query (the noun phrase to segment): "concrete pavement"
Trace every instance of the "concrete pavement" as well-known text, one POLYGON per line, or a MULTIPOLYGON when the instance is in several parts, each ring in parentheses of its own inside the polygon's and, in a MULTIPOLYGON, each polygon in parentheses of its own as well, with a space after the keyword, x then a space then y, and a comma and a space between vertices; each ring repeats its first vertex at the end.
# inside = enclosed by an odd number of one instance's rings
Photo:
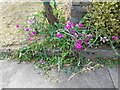
POLYGON ((17 62, 9 61, 11 62, 4 60, 0 60, 0 75, 2 75, 0 79, 0 89, 1 87, 4 88, 118 88, 118 69, 117 65, 116 67, 112 69, 108 68, 103 68, 93 71, 89 71, 82 74, 75 75, 69 82, 68 80, 70 76, 64 73, 60 73, 53 71, 55 70, 50 71, 50 77, 48 77, 44 75, 42 70, 38 69, 35 69, 32 63, 26 64, 17 64, 17 62))

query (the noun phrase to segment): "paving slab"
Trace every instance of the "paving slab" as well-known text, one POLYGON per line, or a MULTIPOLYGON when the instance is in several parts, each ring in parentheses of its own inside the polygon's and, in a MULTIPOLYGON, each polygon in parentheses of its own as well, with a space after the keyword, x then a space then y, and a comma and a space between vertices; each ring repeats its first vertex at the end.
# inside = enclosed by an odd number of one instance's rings
POLYGON ((31 64, 17 64, 17 62, 3 62, 2 65, 3 69, 2 67, 3 70, 2 75, 3 75, 2 79, 3 77, 2 83, 2 87, 5 88, 53 88, 54 86, 46 79, 45 78, 42 74, 37 74, 36 70, 34 70, 33 65, 34 64, 29 63, 31 64))
MULTIPOLYGON (((35 69, 33 64, 32 63, 26 64, 17 64, 17 62, 10 61, 10 62, 3 60, 5 61, 0 62, 1 65, 2 63, 2 88, 114 88, 114 85, 109 74, 110 74, 108 68, 103 68, 93 71, 89 71, 85 73, 76 75, 69 81, 68 80, 71 75, 66 74, 61 72, 60 73, 53 70, 49 72, 49 77, 48 77, 44 75, 42 70, 40 69, 35 69)), ((112 72, 115 73, 117 72, 112 72)))
POLYGON ((108 68, 109 70, 109 72, 111 76, 111 78, 113 82, 115 88, 118 88, 118 68, 119 70, 118 66, 118 64, 116 67, 112 68, 108 68))

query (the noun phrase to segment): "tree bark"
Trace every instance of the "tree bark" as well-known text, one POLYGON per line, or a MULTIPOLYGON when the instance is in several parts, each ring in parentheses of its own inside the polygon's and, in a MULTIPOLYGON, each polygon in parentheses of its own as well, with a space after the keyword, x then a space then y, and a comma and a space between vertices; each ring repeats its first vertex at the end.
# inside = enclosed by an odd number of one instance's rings
POLYGON ((43 2, 44 7, 45 11, 44 15, 47 19, 50 24, 55 24, 53 23, 58 22, 58 19, 54 16, 52 8, 50 4, 50 2, 43 2))

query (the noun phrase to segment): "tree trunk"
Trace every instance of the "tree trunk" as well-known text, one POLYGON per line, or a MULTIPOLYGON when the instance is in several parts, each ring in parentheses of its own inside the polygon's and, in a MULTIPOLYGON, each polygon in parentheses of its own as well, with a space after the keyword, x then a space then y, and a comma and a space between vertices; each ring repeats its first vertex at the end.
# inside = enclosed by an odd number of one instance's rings
POLYGON ((44 15, 47 19, 50 24, 55 24, 53 23, 58 22, 58 19, 53 15, 53 11, 51 6, 50 3, 51 2, 43 2, 44 7, 45 11, 45 14, 44 15))

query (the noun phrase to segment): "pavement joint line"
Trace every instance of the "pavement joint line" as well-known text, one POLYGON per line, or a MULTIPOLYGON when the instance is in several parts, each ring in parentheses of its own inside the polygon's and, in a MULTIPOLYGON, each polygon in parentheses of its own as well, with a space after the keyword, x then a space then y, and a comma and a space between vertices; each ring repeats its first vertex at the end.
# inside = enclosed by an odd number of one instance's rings
POLYGON ((114 88, 116 88, 113 81, 111 74, 108 68, 108 72, 112 83, 114 88))

